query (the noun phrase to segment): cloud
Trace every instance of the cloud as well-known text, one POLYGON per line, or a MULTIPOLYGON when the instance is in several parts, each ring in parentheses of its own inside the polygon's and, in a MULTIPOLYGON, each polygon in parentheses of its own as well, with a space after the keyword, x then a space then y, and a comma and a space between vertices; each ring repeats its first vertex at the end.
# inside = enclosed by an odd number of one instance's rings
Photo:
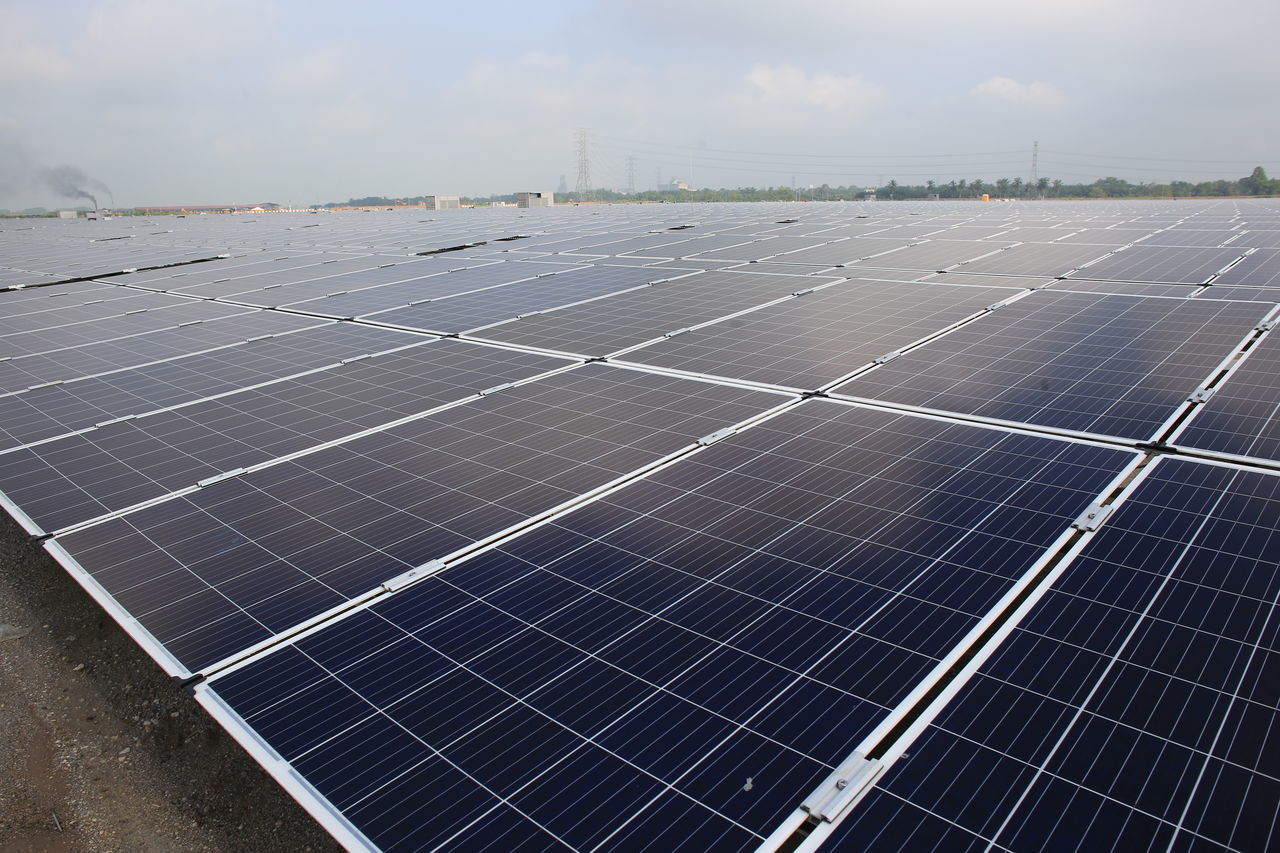
POLYGON ((833 111, 845 111, 865 108, 880 100, 884 94, 883 89, 864 80, 860 75, 842 76, 820 71, 809 76, 799 68, 788 65, 771 66, 757 63, 744 78, 753 88, 753 93, 762 100, 781 103, 801 103, 833 111))
POLYGON ((970 94, 1001 100, 1019 106, 1052 109, 1066 105, 1066 98, 1063 93, 1051 84, 1039 81, 1024 84, 1007 77, 995 76, 981 83, 970 90, 970 94))

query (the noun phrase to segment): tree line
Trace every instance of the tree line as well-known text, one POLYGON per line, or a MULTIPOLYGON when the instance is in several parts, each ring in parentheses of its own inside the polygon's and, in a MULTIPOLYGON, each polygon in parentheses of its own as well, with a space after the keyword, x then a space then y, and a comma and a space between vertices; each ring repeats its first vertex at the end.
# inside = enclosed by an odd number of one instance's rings
MULTIPOLYGON (((1039 198, 1153 198, 1232 196, 1264 196, 1280 194, 1280 179, 1270 179, 1262 166, 1258 166, 1246 177, 1195 182, 1176 180, 1166 183, 1134 183, 1118 177, 1105 177, 1089 183, 1070 183, 1044 176, 1033 182, 1017 177, 988 181, 984 178, 962 179, 941 183, 930 180, 922 184, 901 184, 892 178, 880 187, 823 185, 815 187, 754 187, 640 192, 631 194, 605 189, 580 194, 573 192, 556 195, 556 203, 607 202, 713 202, 812 200, 859 200, 873 192, 878 199, 977 199, 986 194, 996 198, 1034 199, 1039 198)), ((323 207, 358 206, 366 207, 420 205, 426 196, 409 196, 395 199, 371 196, 338 203, 329 203, 323 207)), ((514 203, 515 194, 460 198, 462 204, 514 203)))

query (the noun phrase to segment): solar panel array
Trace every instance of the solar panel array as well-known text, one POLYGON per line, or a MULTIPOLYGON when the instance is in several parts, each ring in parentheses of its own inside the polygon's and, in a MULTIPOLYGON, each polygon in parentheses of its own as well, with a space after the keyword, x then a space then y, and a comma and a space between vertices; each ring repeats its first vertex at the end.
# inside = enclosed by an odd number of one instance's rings
POLYGON ((347 848, 380 850, 1271 849, 1277 844, 1280 597, 1280 203, 1248 200, 1159 202, 722 204, 4 222, 0 239, 0 503, 347 848))

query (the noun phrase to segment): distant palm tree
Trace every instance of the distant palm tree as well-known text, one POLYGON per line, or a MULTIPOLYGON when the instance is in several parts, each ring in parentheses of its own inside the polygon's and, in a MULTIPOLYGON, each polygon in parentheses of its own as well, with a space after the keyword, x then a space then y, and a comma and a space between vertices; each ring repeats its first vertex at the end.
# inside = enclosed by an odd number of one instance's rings
POLYGON ((983 180, 979 178, 972 181, 970 185, 976 198, 981 196, 985 185, 983 180))
POLYGON ((1049 185, 1049 179, 1045 177, 1040 177, 1035 184, 1038 192, 1038 196, 1042 198, 1045 196, 1045 192, 1049 185))
POLYGON ((1012 182, 1013 195, 1016 197, 1022 197, 1022 192, 1023 182, 1021 178, 1015 178, 1012 182))
POLYGON ((1055 197, 1059 197, 1063 186, 1063 182, 1058 179, 1052 180, 1052 186, 1055 197))

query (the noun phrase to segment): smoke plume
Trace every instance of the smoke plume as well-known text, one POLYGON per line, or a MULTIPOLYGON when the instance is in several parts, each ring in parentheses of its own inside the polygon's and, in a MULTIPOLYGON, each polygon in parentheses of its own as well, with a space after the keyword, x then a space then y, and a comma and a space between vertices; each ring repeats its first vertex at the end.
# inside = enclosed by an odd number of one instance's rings
POLYGON ((99 206, 97 198, 90 190, 107 193, 114 207, 114 200, 108 187, 100 181, 89 177, 79 169, 68 165, 53 167, 43 167, 40 172, 41 180, 52 190, 65 198, 83 198, 91 201, 96 210, 99 206))
POLYGON ((98 208, 98 196, 105 193, 114 207, 114 200, 110 191, 101 181, 91 178, 78 168, 68 165, 53 167, 45 166, 29 155, 25 146, 14 140, 0 138, 0 202, 13 197, 30 197, 42 195, 42 191, 51 191, 61 197, 75 199, 86 199, 98 208))

